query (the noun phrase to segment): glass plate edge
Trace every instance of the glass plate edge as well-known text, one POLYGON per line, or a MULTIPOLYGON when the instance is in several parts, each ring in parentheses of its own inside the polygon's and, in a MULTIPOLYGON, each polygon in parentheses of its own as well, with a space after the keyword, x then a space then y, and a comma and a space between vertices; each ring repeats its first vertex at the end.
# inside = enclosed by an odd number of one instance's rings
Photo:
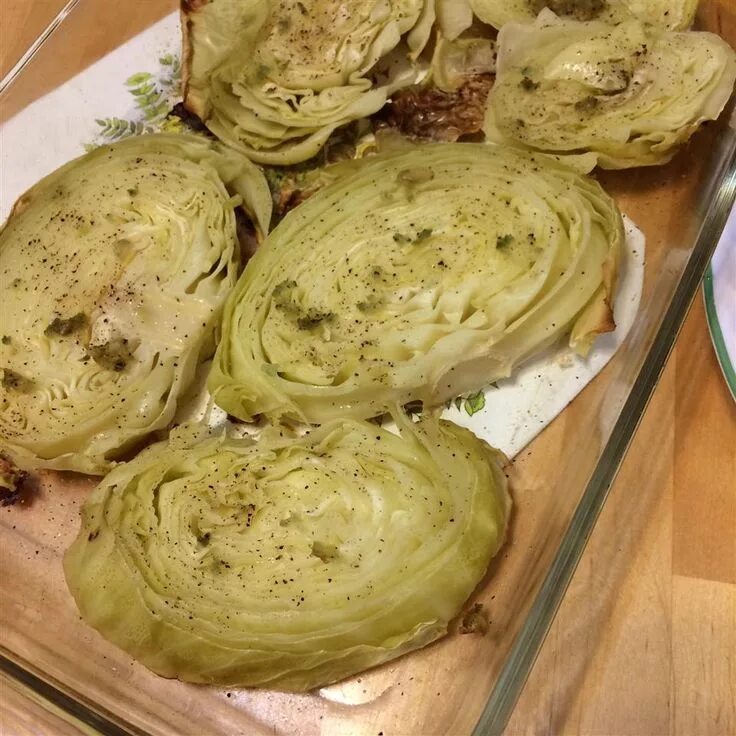
POLYGON ((736 402, 736 371, 729 355, 716 310, 713 282, 712 264, 709 264, 703 282, 703 298, 705 306, 706 320, 717 359, 729 391, 736 402))
POLYGON ((646 355, 632 387, 567 529, 550 568, 514 643, 474 731, 472 736, 501 736, 557 612, 623 460, 663 370, 717 245, 736 198, 736 130, 731 121, 713 154, 718 163, 712 190, 703 194, 700 200, 709 203, 692 251, 654 339, 646 355))
POLYGON ((64 21, 74 9, 79 0, 69 0, 67 2, 33 42, 25 51, 0 81, 0 94, 10 87, 14 81, 22 72, 54 32, 64 21))
POLYGON ((3 646, 0 650, 0 670, 6 677, 15 682, 25 691, 36 695, 36 702, 51 713, 62 711, 68 716, 70 724, 76 726, 84 733, 102 734, 104 736, 145 736, 145 734, 130 724, 111 720, 112 715, 91 707, 80 698, 79 694, 73 691, 67 692, 61 683, 53 682, 34 671, 34 667, 11 654, 3 646))

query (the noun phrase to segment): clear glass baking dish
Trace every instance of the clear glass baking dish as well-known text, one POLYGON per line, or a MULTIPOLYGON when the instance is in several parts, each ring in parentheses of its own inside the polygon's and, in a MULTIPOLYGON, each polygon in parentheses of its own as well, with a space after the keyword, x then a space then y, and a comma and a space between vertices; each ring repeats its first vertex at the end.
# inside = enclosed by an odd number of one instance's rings
MULTIPOLYGON (((510 473, 517 508, 509 540, 475 597, 490 611, 491 629, 484 637, 451 635, 432 646, 340 684, 306 695, 195 686, 156 677, 104 640, 81 621, 64 584, 60 556, 77 531, 79 507, 93 481, 80 477, 44 474, 26 503, 3 509, 0 518, 0 669, 4 683, 12 682, 18 698, 24 697, 84 732, 170 734, 320 734, 324 736, 500 733, 530 670, 687 311, 736 195, 736 141, 731 104, 719 122, 705 126, 668 166, 598 174, 599 180, 648 237, 644 291, 636 322, 623 347, 563 413, 516 458, 510 473)), ((0 94, 0 122, 4 122, 176 8, 174 0, 79 0, 41 3, 24 14, 22 34, 39 39, 13 72, 13 79, 0 94), (60 21, 52 34, 43 31, 60 10, 60 21)), ((697 27, 716 31, 736 45, 736 12, 730 0, 701 0, 697 27)), ((58 109, 43 124, 75 132, 74 110, 58 109)), ((39 148, 35 140, 10 138, 0 129, 1 148, 25 146, 31 156, 39 148)))

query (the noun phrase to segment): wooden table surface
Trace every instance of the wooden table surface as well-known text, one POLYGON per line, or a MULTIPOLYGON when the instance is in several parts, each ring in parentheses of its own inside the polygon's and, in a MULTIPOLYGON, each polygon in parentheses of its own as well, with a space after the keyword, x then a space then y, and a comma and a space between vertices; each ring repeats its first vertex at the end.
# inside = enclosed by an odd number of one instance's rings
MULTIPOLYGON (((508 734, 611 736, 736 736, 736 404, 729 395, 709 341, 701 295, 697 295, 685 325, 508 728, 508 734)), ((5 72, 61 6, 60 0, 3 0, 0 9, 0 74, 5 72)), ((0 701, 0 733, 70 733, 68 724, 51 714, 41 715, 37 705, 4 688, 0 701)), ((152 0, 136 25, 145 27, 171 4, 166 0, 152 0)))

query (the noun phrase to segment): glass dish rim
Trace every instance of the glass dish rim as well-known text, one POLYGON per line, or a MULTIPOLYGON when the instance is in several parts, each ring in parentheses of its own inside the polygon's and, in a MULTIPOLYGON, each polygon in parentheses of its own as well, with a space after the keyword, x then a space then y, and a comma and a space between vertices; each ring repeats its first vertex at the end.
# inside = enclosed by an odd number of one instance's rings
MULTIPOLYGON (((712 186, 700 194, 700 200, 709 202, 692 249, 651 344, 646 352, 633 384, 599 456, 574 513, 563 535, 551 564, 507 656, 471 736, 501 736, 539 653, 627 452, 631 444, 701 283, 706 287, 710 261, 731 210, 736 204, 736 111, 732 110, 731 118, 710 157, 718 163, 712 186)), ((115 736, 143 734, 139 728, 92 702, 86 702, 77 693, 65 691, 62 683, 52 682, 34 667, 0 646, 0 671, 33 692, 43 701, 62 710, 82 724, 100 733, 115 736)), ((0 100, 37 54, 77 8, 80 0, 68 0, 0 81, 0 100)), ((735 93, 726 109, 731 109, 735 93)))

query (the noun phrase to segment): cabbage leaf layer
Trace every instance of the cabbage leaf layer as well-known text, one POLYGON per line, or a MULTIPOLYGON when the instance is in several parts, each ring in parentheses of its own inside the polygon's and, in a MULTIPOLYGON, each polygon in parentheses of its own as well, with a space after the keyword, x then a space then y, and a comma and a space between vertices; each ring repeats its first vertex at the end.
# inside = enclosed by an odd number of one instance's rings
POLYGON ((614 27, 596 22, 559 21, 553 16, 541 16, 534 25, 508 24, 499 33, 496 83, 489 97, 485 128, 489 140, 523 146, 580 160, 590 168, 596 163, 605 168, 622 168, 666 163, 704 121, 716 119, 731 95, 736 77, 736 54, 724 40, 713 34, 701 32, 667 32, 632 20, 614 27))
POLYGON ((297 440, 267 429, 258 442, 221 437, 199 440, 185 433, 145 450, 135 460, 115 468, 93 493, 83 508, 81 531, 63 559, 67 581, 84 619, 108 638, 158 674, 188 681, 264 687, 301 691, 328 684, 416 649, 446 634, 448 624, 483 577, 504 536, 510 507, 502 454, 456 425, 429 417, 417 423, 399 415, 400 436, 363 421, 336 420, 297 440))
POLYGON ((598 184, 550 158, 489 144, 427 144, 334 167, 343 174, 286 216, 248 264, 225 308, 223 334, 207 384, 218 406, 246 421, 259 414, 317 423, 341 416, 364 418, 380 414, 393 404, 420 400, 434 406, 510 374, 514 366, 567 333, 572 346, 584 353, 597 334, 614 328, 610 307, 624 235, 620 212, 598 184))
POLYGON ((183 22, 185 33, 185 103, 217 137, 241 149, 255 161, 272 164, 289 164, 307 160, 316 154, 337 127, 379 111, 393 91, 417 82, 420 68, 414 60, 428 40, 435 17, 434 2, 427 0, 361 0, 347 4, 336 0, 214 0, 205 4, 198 0, 187 0, 184 4, 183 22))
POLYGON ((523 23, 533 21, 539 12, 546 8, 562 17, 582 21, 595 20, 611 24, 616 24, 634 19, 668 30, 686 30, 693 23, 699 0, 457 0, 462 4, 468 3, 479 19, 499 29, 507 23, 523 23))
POLYGON ((111 462, 148 434, 168 425, 200 362, 214 351, 214 333, 226 296, 236 281, 239 258, 235 208, 245 202, 262 228, 269 224, 271 198, 264 176, 246 157, 200 137, 161 134, 131 138, 93 151, 49 175, 21 197, 0 234, 1 293, 0 326, 0 445, 23 466, 40 466, 91 473, 105 472, 111 462))

